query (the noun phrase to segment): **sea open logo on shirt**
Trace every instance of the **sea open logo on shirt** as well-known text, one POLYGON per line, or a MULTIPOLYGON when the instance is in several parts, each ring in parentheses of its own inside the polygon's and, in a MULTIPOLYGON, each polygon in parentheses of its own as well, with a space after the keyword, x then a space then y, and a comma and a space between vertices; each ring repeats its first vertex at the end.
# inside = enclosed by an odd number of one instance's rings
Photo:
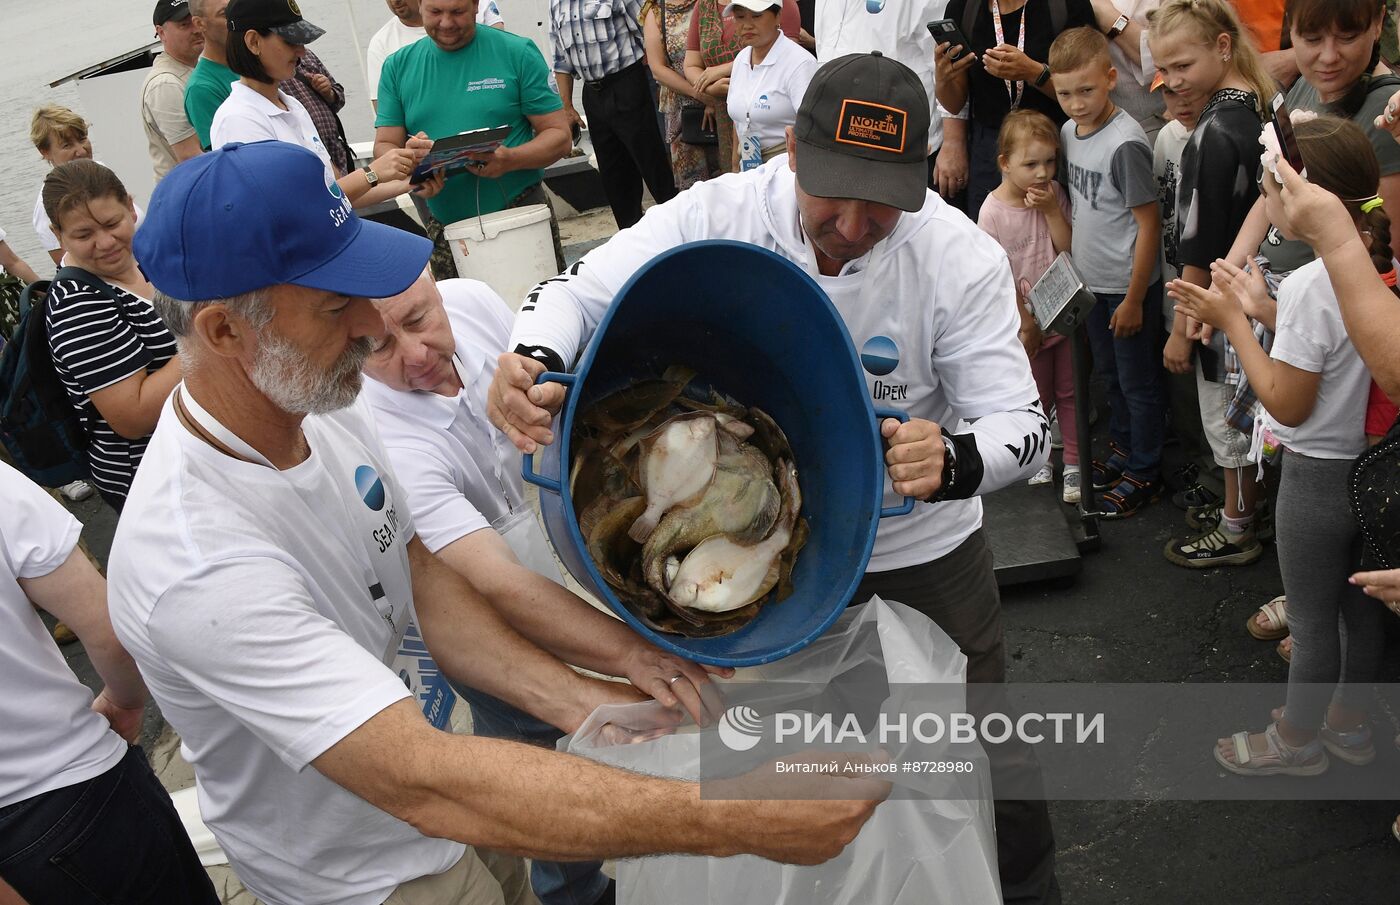
POLYGON ((754 104, 753 109, 760 110, 770 110, 771 106, 769 102, 768 96, 766 93, 758 96, 754 104))
POLYGON ((368 465, 361 465, 356 469, 354 477, 357 490, 366 506, 375 511, 381 511, 385 505, 386 495, 382 481, 374 468, 368 465))
POLYGON ((835 138, 838 142, 899 154, 904 152, 907 128, 908 111, 873 102, 851 99, 845 99, 842 103, 835 138))
MULTIPOLYGON (((870 374, 877 377, 883 377, 893 372, 899 364, 900 358, 898 347, 892 339, 883 335, 877 335, 869 338, 861 348, 860 358, 863 367, 870 374)), ((907 400, 908 384, 891 385, 877 379, 873 381, 872 396, 876 401, 907 400)))

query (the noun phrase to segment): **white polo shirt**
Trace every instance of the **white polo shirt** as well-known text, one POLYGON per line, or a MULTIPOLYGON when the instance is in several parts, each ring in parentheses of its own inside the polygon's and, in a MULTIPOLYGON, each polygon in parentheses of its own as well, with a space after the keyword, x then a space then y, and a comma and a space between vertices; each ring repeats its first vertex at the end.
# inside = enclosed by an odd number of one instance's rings
POLYGON ((765 150, 785 143, 785 128, 795 124, 797 112, 807 88, 818 67, 816 59, 780 32, 761 64, 751 65, 752 47, 745 47, 734 59, 727 98, 727 110, 739 134, 758 135, 761 148, 765 150))
POLYGON ((498 356, 507 350, 514 315, 506 304, 487 284, 464 278, 437 283, 452 327, 464 388, 453 398, 425 392, 402 392, 367 378, 362 397, 370 404, 395 474, 407 493, 418 535, 434 554, 453 542, 527 507, 521 476, 521 456, 512 443, 486 417, 487 392, 498 356))
POLYGON ((64 563, 77 545, 81 525, 47 493, 10 466, 0 462, 0 618, 0 728, 0 808, 98 777, 120 761, 128 746, 91 707, 94 695, 76 679, 18 581, 45 577, 64 563))
POLYGON ((277 95, 286 108, 282 108, 239 81, 232 84, 230 96, 222 103, 216 112, 210 128, 211 147, 220 147, 227 142, 241 142, 248 143, 269 140, 277 140, 298 145, 314 152, 322 161, 334 179, 336 175, 329 155, 310 116, 299 101, 279 90, 277 95))
MULTIPOLYGON (((327 415, 306 417, 302 427, 311 455, 286 471, 230 457, 194 436, 181 424, 167 399, 118 526, 110 558, 109 605, 116 634, 137 661, 149 689, 182 741, 182 751, 194 768, 201 814, 247 888, 270 905, 380 905, 400 883, 450 868, 466 851, 459 842, 430 838, 328 779, 311 766, 314 760, 386 707, 410 696, 405 684, 386 663, 414 612, 407 544, 415 532, 410 512, 365 408, 361 404, 327 415)), ((180 386, 187 408, 194 401, 180 386)))

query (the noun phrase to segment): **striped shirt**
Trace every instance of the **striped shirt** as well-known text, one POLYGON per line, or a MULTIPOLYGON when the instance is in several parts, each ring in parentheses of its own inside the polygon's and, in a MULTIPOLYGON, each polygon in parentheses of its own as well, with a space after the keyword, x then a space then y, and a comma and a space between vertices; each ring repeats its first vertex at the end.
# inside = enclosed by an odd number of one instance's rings
POLYGON ((57 372, 78 412, 90 440, 89 455, 92 482, 105 493, 124 499, 150 438, 128 440, 120 435, 106 422, 91 401, 90 394, 113 385, 141 370, 155 372, 177 354, 174 339, 147 300, 116 286, 108 287, 117 300, 116 305, 84 282, 72 280, 54 280, 47 299, 46 323, 57 372))
POLYGON ((551 0, 550 13, 554 72, 582 78, 586 82, 593 82, 618 72, 642 59, 644 52, 640 21, 641 0, 551 0))

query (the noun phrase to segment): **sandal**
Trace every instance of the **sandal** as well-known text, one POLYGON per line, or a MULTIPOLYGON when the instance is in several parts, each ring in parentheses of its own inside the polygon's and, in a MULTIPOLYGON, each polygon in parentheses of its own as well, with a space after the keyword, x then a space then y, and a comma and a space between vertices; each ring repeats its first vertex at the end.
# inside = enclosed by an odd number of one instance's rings
POLYGON ((1249 634, 1257 640, 1266 641, 1279 640, 1289 635, 1286 611, 1286 595, 1280 595, 1272 599, 1260 608, 1247 620, 1246 627, 1249 634))
POLYGON ((1332 754, 1350 765, 1365 766, 1374 760, 1376 753, 1370 727, 1364 723, 1352 729, 1338 731, 1330 729, 1325 721, 1318 735, 1325 748, 1332 754))
POLYGON ((1276 651, 1279 657, 1286 663, 1291 665, 1292 649, 1292 642, 1291 635, 1287 635, 1276 645, 1276 651))
POLYGON ((1108 520, 1121 519, 1129 517, 1161 497, 1162 487, 1160 480, 1142 481, 1124 473, 1118 485, 1098 497, 1100 518, 1108 520))
POLYGON ((1242 731, 1231 735, 1236 761, 1232 762, 1222 756, 1218 747, 1213 752, 1215 760, 1225 770, 1238 775, 1267 776, 1271 775, 1314 776, 1325 772, 1329 766, 1328 755, 1320 736, 1301 746, 1293 747, 1282 741, 1275 721, 1263 732, 1267 750, 1260 753, 1252 752, 1249 743, 1249 733, 1242 731))
POLYGON ((1091 464, 1091 474, 1092 484, 1095 491, 1104 491, 1113 487, 1119 482, 1123 475, 1128 456, 1128 451, 1115 443, 1109 442, 1109 458, 1105 461, 1093 460, 1091 464))

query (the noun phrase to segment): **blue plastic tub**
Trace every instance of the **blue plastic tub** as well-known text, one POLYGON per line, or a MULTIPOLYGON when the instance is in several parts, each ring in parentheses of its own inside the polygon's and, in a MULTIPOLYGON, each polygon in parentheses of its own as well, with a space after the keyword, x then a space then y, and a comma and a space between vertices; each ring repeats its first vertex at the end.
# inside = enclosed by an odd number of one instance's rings
POLYGON ((901 412, 874 409, 853 341, 828 297, 805 272, 776 254, 746 243, 713 240, 687 244, 657 255, 623 287, 599 325, 573 374, 546 373, 539 380, 560 382, 570 388, 554 426, 556 442, 523 462, 524 478, 541 487, 540 503, 550 541, 573 576, 636 630, 662 648, 699 662, 728 666, 749 666, 778 660, 806 646, 831 626, 853 595, 868 562, 880 518, 908 513, 914 502, 881 510, 885 470, 877 417, 906 418, 901 412), (566 484, 573 423, 591 402, 640 378, 658 376, 670 365, 687 365, 698 373, 697 381, 766 411, 784 429, 793 449, 803 494, 802 512, 812 531, 793 572, 794 594, 779 602, 768 602, 750 624, 728 636, 694 639, 656 632, 643 625, 616 597, 589 557, 566 484))

